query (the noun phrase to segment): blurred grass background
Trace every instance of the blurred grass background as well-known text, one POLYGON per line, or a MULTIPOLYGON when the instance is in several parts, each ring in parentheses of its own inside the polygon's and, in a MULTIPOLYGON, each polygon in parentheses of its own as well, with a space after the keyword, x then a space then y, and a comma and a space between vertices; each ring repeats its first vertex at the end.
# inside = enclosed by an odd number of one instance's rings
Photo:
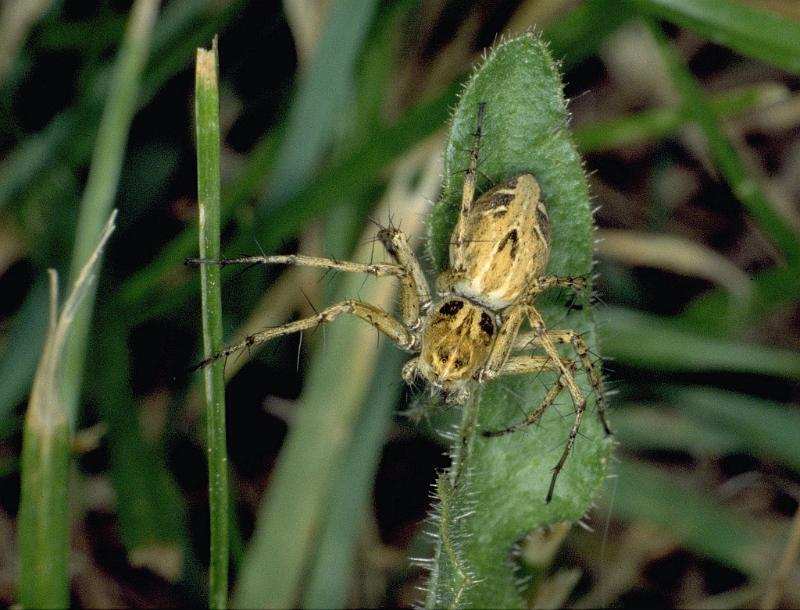
MULTIPOLYGON (((406 225, 423 253, 424 229, 412 227, 419 203, 434 199, 445 123, 460 85, 481 52, 501 34, 538 27, 563 65, 574 129, 598 208, 598 316, 609 384, 617 390, 611 417, 620 445, 607 492, 586 520, 594 531, 574 528, 555 557, 537 594, 554 605, 712 607, 800 605, 799 517, 800 241, 800 144, 800 8, 790 0, 536 0, 480 3, 353 0, 267 2, 176 0, 160 5, 137 86, 119 88, 113 66, 125 63, 123 37, 131 9, 127 2, 9 1, 0 6, 0 525, 0 600, 16 602, 22 422, 48 322, 47 267, 69 278, 72 252, 95 247, 78 234, 78 211, 105 164, 107 176, 94 190, 120 211, 100 274, 72 440, 73 464, 70 477, 71 603, 83 607, 173 605, 207 602, 208 488, 200 376, 187 370, 201 355, 198 272, 182 266, 183 257, 196 254, 196 182, 193 111, 193 54, 219 32, 223 251, 228 256, 280 250, 347 258, 370 236, 369 217, 385 222, 414 210, 406 225), (115 107, 133 111, 131 126, 101 138, 101 118, 115 107), (108 154, 93 153, 102 142, 121 153, 118 183, 108 154)), ((231 578, 236 600, 248 599, 254 576, 304 606, 406 606, 419 602, 424 574, 407 557, 429 555, 429 544, 418 535, 443 448, 432 423, 413 426, 395 415, 412 401, 399 380, 402 353, 339 322, 310 336, 289 338, 227 363, 227 422, 231 485, 231 578), (303 455, 326 461, 325 472, 303 472, 303 455)), ((344 296, 365 296, 379 284, 292 269, 223 270, 226 338, 305 315, 344 296)))

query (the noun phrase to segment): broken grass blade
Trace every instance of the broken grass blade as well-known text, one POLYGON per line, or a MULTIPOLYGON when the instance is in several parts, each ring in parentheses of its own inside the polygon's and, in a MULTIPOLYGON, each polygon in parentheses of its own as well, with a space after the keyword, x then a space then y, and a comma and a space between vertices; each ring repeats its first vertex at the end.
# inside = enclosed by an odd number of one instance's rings
POLYGON ((77 312, 91 288, 102 250, 114 229, 115 210, 110 218, 86 264, 80 272, 70 294, 56 319, 57 300, 57 273, 50 270, 51 294, 51 316, 49 329, 33 385, 24 424, 19 522, 20 601, 24 607, 66 607, 69 603, 69 569, 68 564, 70 523, 68 493, 70 454, 70 427, 64 398, 62 380, 66 341, 77 312))

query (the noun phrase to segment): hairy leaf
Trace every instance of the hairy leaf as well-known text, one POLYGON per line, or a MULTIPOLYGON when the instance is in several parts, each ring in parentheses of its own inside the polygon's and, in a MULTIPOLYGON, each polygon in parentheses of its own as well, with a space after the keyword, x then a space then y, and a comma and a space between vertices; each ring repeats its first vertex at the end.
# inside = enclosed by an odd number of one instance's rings
MULTIPOLYGON (((512 547, 531 530, 557 522, 578 520, 587 510, 606 475, 607 461, 613 444, 602 429, 586 374, 579 368, 578 383, 589 398, 589 407, 574 449, 558 479, 552 502, 544 502, 554 466, 561 454, 574 419, 574 405, 565 391, 537 425, 497 438, 483 438, 477 431, 499 429, 522 419, 537 406, 556 379, 552 373, 500 379, 482 386, 472 404, 465 407, 461 427, 453 437, 453 466, 437 482, 438 511, 433 520, 438 543, 428 588, 427 607, 522 607, 526 604, 524 583, 515 582, 512 547)), ((531 33, 499 43, 470 78, 453 117, 446 154, 444 194, 432 211, 429 221, 431 255, 439 269, 446 268, 448 245, 459 208, 463 179, 473 141, 479 102, 486 105, 479 156, 479 186, 482 190, 521 172, 532 172, 540 183, 552 224, 552 253, 547 273, 589 277, 593 243, 591 208, 584 171, 567 126, 567 114, 560 75, 542 40, 531 33)), ((579 308, 569 308, 576 295, 555 289, 535 302, 550 328, 575 329, 582 334, 594 351, 595 332, 587 293, 578 297, 579 308)), ((568 345, 563 354, 575 354, 568 345)))

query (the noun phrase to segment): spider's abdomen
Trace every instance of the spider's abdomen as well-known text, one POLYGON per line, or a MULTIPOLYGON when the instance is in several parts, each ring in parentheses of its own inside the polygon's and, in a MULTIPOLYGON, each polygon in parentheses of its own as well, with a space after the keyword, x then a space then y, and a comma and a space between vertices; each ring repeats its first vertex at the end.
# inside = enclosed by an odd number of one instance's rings
POLYGON ((493 310, 500 310, 516 302, 525 290, 531 286, 544 272, 549 258, 551 234, 549 220, 538 183, 531 174, 522 174, 487 191, 472 204, 467 215, 459 218, 450 247, 450 266, 455 275, 452 290, 493 310), (460 245, 458 238, 462 236, 460 245))

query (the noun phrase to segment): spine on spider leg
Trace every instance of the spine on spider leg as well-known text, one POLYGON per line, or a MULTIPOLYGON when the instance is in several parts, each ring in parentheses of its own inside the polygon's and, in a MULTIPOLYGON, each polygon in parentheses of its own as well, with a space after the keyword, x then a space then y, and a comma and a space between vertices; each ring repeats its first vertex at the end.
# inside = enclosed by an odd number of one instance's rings
MULTIPOLYGON (((513 548, 531 532, 558 522, 579 520, 590 507, 605 478, 612 444, 597 416, 591 381, 578 360, 577 386, 590 401, 576 443, 560 471, 551 502, 545 502, 553 470, 564 448, 575 418, 562 416, 574 410, 569 394, 561 391, 552 408, 546 409, 537 424, 509 434, 488 438, 480 432, 504 429, 517 423, 539 406, 558 379, 554 373, 500 377, 482 386, 472 415, 465 411, 461 429, 452 442, 453 468, 438 480, 435 490, 439 511, 431 518, 437 543, 427 587, 427 607, 526 607, 537 583, 521 577, 525 569, 513 561, 513 548)), ((453 116, 445 158, 445 181, 442 199, 435 205, 429 218, 429 253, 440 271, 448 268, 448 249, 459 212, 465 170, 469 165, 479 107, 484 107, 477 176, 479 193, 520 173, 532 173, 539 183, 552 227, 551 256, 546 275, 590 279, 593 244, 592 212, 584 170, 569 132, 560 75, 541 38, 532 33, 500 42, 471 76, 453 116)), ((534 304, 551 330, 572 330, 584 336, 589 350, 597 352, 594 323, 588 296, 583 298, 580 308, 569 308, 555 289, 539 295, 534 304)), ((578 358, 570 345, 564 345, 562 356, 578 358)))

